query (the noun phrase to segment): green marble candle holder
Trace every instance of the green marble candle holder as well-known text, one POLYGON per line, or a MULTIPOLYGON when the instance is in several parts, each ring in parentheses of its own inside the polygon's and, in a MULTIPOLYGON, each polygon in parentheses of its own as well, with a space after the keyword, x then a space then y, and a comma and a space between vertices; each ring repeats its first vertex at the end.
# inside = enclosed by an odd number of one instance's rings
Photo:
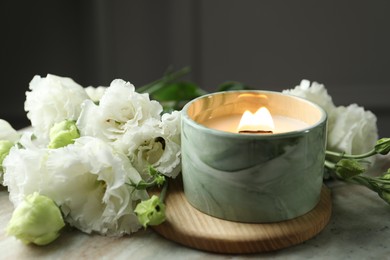
POLYGON ((264 91, 230 91, 206 95, 191 101, 182 109, 182 169, 184 193, 190 204, 199 210, 209 215, 227 220, 254 223, 278 222, 294 218, 302 215, 313 209, 319 201, 323 180, 324 163, 326 144, 326 113, 318 106, 304 99, 276 92, 264 91), (234 133, 213 129, 205 126, 206 120, 232 115, 242 115, 245 110, 253 110, 265 105, 273 115, 278 115, 291 118, 305 122, 307 126, 303 128, 283 133, 269 134, 244 134, 234 133))

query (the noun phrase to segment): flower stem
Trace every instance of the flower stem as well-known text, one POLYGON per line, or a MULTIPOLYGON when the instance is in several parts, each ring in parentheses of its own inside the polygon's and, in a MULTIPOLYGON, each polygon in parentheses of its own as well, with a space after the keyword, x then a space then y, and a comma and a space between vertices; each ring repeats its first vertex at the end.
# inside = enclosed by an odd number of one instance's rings
POLYGON ((369 181, 365 178, 363 177, 365 176, 355 176, 350 179, 350 182, 354 182, 353 183, 362 185, 370 189, 375 191, 369 181))
POLYGON ((164 202, 166 195, 168 187, 168 181, 167 179, 164 183, 162 190, 160 194, 160 199, 163 203, 164 202))
POLYGON ((327 160, 325 160, 324 164, 327 168, 332 170, 335 169, 336 165, 336 164, 327 160))
POLYGON ((342 153, 338 152, 330 151, 327 150, 325 154, 330 156, 334 156, 339 158, 354 159, 361 159, 366 158, 372 156, 376 154, 376 152, 374 149, 366 153, 362 154, 355 155, 342 153))
POLYGON ((133 187, 137 190, 143 190, 157 186, 160 187, 161 184, 166 182, 166 180, 164 177, 162 181, 160 178, 156 177, 152 180, 153 181, 147 182, 143 180, 142 180, 137 183, 135 183, 130 180, 130 183, 127 183, 128 185, 133 187))

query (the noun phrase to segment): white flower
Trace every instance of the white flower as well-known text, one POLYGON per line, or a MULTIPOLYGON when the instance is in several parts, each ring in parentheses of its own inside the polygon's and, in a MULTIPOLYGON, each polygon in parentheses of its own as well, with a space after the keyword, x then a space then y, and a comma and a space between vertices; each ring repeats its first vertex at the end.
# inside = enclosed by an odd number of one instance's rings
POLYGON ((103 112, 103 117, 109 120, 116 122, 116 124, 124 124, 124 129, 140 124, 150 118, 155 118, 159 119, 162 111, 162 106, 156 101, 151 101, 148 94, 142 94, 135 92, 134 86, 128 82, 116 78, 110 85, 110 86, 102 97, 99 106, 103 112))
POLYGON ((20 137, 20 134, 6 121, 2 119, 0 119, 0 140, 5 140, 13 142, 17 142, 20 137))
POLYGON ((29 87, 31 91, 26 93, 25 109, 37 136, 47 138, 50 129, 54 124, 67 119, 70 120, 77 120, 81 111, 81 104, 88 96, 82 86, 73 81, 72 79, 48 74, 45 79, 39 76, 35 76, 31 81, 29 87))
POLYGON ((78 138, 75 143, 62 148, 54 149, 37 148, 23 149, 12 148, 4 163, 5 172, 4 179, 4 184, 8 186, 10 199, 16 207, 25 196, 36 191, 54 200, 60 207, 65 217, 66 222, 86 233, 95 232, 106 235, 119 235, 128 234, 139 229, 140 225, 134 212, 135 203, 139 200, 148 198, 146 191, 138 191, 125 183, 137 183, 142 179, 137 171, 133 168, 125 155, 116 152, 106 143, 98 139, 89 137, 78 138))
POLYGON ((114 144, 116 148, 124 152, 130 159, 135 168, 147 179, 149 165, 161 173, 170 177, 176 177, 180 171, 180 158, 181 154, 180 145, 180 113, 177 111, 170 114, 163 115, 162 121, 155 119, 150 119, 143 124, 135 127, 126 131, 122 137, 116 142, 114 144))
POLYGON ((132 164, 142 175, 144 179, 148 179, 148 169, 149 165, 154 166, 158 161, 161 157, 164 152, 165 145, 165 141, 163 137, 162 130, 159 126, 160 121, 156 119, 151 119, 141 125, 133 127, 124 133, 122 137, 115 142, 114 145, 117 149, 124 152, 130 159, 132 164))
POLYGON ((175 178, 179 174, 181 170, 181 166, 180 162, 181 158, 181 114, 179 111, 174 111, 169 114, 167 113, 163 114, 162 119, 161 125, 166 142, 166 149, 165 153, 161 159, 160 158, 160 163, 158 168, 160 172, 162 172, 168 176, 175 178))
POLYGON ((163 130, 164 135, 168 137, 171 140, 175 142, 180 145, 181 141, 180 142, 181 128, 181 115, 180 111, 174 111, 170 113, 166 113, 162 115, 161 124, 160 124, 163 130))
POLYGON ((117 139, 127 130, 140 125, 151 118, 160 119, 160 114, 162 111, 162 106, 156 101, 151 101, 148 94, 140 94, 136 92, 134 86, 128 82, 119 79, 112 81, 112 82, 103 95, 100 100, 99 105, 95 105, 93 102, 89 101, 84 102, 82 106, 82 111, 77 123, 77 125, 82 135, 96 136, 105 140, 113 141, 117 139))
POLYGON ((336 107, 333 102, 324 85, 314 82, 310 85, 309 80, 302 80, 300 85, 290 90, 284 90, 283 93, 290 94, 304 98, 320 106, 326 111, 328 116, 327 149, 335 151, 358 154, 369 151, 375 144, 378 138, 378 133, 375 115, 369 111, 365 111, 363 108, 353 104, 347 107, 336 107))
POLYGON ((378 139, 378 131, 376 123, 377 120, 375 115, 371 112, 367 111, 355 104, 352 104, 347 107, 341 106, 337 107, 331 115, 333 121, 333 125, 328 131, 328 149, 335 151, 344 152, 351 154, 359 154, 367 152, 372 149, 378 139))
POLYGON ((306 99, 318 105, 324 109, 328 114, 329 115, 335 108, 335 106, 330 95, 328 93, 324 85, 316 82, 312 82, 310 85, 310 81, 306 80, 302 80, 300 84, 293 89, 287 90, 283 90, 282 92, 286 94, 290 94, 296 96, 306 99))
POLYGON ((97 103, 99 102, 101 98, 104 94, 107 88, 107 87, 102 86, 96 87, 89 86, 85 88, 85 90, 89 97, 93 102, 97 103))

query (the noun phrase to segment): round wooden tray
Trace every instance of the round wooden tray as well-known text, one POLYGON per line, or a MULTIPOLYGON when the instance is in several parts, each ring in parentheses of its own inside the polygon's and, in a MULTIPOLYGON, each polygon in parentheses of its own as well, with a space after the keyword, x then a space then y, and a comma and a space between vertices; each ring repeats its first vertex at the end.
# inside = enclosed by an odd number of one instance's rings
POLYGON ((327 187, 323 186, 320 201, 313 210, 299 217, 289 220, 275 223, 253 224, 228 221, 210 216, 199 211, 188 203, 183 192, 181 177, 173 181, 170 181, 166 199, 166 220, 163 224, 152 227, 159 234, 168 239, 190 247, 202 250, 220 253, 251 253, 271 251, 284 248, 301 243, 317 235, 327 224, 331 215, 331 196, 330 191, 327 187))

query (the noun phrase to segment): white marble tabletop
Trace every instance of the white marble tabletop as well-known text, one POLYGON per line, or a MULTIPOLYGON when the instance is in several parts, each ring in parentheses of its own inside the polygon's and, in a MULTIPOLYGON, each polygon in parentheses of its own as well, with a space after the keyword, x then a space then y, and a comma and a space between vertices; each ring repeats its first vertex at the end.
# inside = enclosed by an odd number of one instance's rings
POLYGON ((224 255, 205 252, 185 247, 165 239, 150 229, 140 231, 130 236, 115 238, 84 234, 76 230, 65 230, 60 238, 48 246, 27 246, 14 238, 6 236, 4 230, 12 214, 13 206, 9 201, 6 188, 0 187, 0 259, 103 259, 235 259, 267 258, 274 259, 319 259, 367 259, 371 258, 380 259, 390 259, 390 246, 388 242, 390 235, 390 206, 383 201, 374 193, 363 187, 336 181, 327 182, 332 191, 333 210, 330 222, 321 233, 312 239, 298 245, 278 251, 269 253, 242 255, 224 255))

